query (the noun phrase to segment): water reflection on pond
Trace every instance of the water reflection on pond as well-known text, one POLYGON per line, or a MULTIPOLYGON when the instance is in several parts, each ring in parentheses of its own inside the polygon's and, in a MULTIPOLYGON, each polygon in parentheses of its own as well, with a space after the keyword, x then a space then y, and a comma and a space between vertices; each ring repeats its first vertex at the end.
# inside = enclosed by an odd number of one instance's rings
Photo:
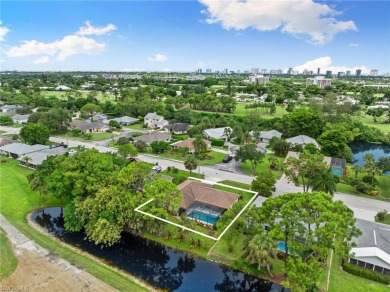
POLYGON ((127 233, 123 233, 121 241, 113 246, 105 248, 98 246, 91 242, 84 240, 85 234, 81 232, 65 232, 63 226, 64 223, 61 214, 61 208, 55 207, 40 210, 32 213, 32 220, 45 228, 48 232, 70 244, 74 245, 146 281, 159 288, 171 291, 288 291, 280 286, 271 282, 240 272, 219 264, 201 259, 195 258, 184 252, 174 250, 155 242, 127 233))
MULTIPOLYGON (((374 155, 375 159, 375 161, 378 161, 380 157, 390 157, 390 145, 378 144, 369 143, 363 142, 351 142, 353 143, 349 143, 349 145, 352 151, 354 158, 354 165, 358 165, 362 166, 364 165, 364 161, 363 159, 365 154, 370 153, 374 155)), ((385 174, 390 175, 390 172, 386 172, 385 174)))

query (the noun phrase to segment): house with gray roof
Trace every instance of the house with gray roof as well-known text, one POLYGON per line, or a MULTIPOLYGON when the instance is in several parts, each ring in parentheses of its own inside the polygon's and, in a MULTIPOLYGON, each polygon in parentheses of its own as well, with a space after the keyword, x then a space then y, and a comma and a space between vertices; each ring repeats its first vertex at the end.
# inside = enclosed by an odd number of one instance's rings
POLYGON ((32 153, 38 151, 50 148, 50 146, 38 144, 33 145, 29 145, 21 143, 14 143, 6 145, 0 147, 0 154, 8 156, 16 159, 23 155, 32 153))
POLYGON ((187 123, 175 123, 173 124, 172 124, 164 126, 164 129, 169 132, 171 132, 175 134, 183 134, 187 133, 187 129, 188 129, 190 125, 187 123))
POLYGON ((0 146, 8 145, 9 144, 16 143, 17 141, 7 137, 4 137, 0 136, 0 146))
POLYGON ((319 149, 319 146, 316 140, 308 136, 304 135, 301 135, 293 137, 285 140, 293 146, 300 145, 304 148, 307 144, 314 144, 317 149, 319 149))
POLYGON ((229 129, 231 133, 232 132, 232 128, 228 127, 223 127, 219 128, 214 128, 206 129, 203 131, 203 135, 208 139, 228 139, 225 129, 229 129))
POLYGON ((104 114, 97 114, 93 116, 92 119, 90 117, 85 120, 85 122, 89 123, 93 122, 97 122, 101 123, 108 124, 108 116, 104 114))
MULTIPOLYGON (((126 126, 129 125, 139 122, 139 119, 127 116, 123 116, 121 117, 110 119, 116 121, 120 124, 126 126)), ((109 119, 108 123, 110 121, 109 119)))
POLYGON ((21 115, 19 114, 14 114, 16 115, 12 116, 12 119, 14 123, 23 124, 27 124, 28 119, 30 115, 30 114, 21 115))
POLYGON ((271 130, 269 131, 260 131, 260 133, 256 140, 258 140, 265 143, 269 143, 270 140, 274 137, 280 138, 282 135, 283 134, 276 130, 271 130))
POLYGON ((360 236, 352 239, 356 246, 351 249, 350 256, 348 260, 349 263, 387 275, 390 275, 390 226, 388 225, 369 221, 361 219, 356 219, 356 227, 360 229, 362 233, 360 236))
POLYGON ((18 158, 19 164, 19 165, 33 169, 34 169, 50 156, 62 155, 66 153, 67 153, 67 149, 62 146, 58 146, 60 147, 55 147, 38 151, 23 155, 18 158), (28 157, 28 161, 26 161, 26 157, 28 157))
POLYGON ((88 122, 77 120, 75 120, 70 123, 70 128, 77 128, 84 132, 84 133, 103 132, 109 130, 109 126, 103 123, 97 122, 88 122))
POLYGON ((23 108, 23 106, 21 105, 5 105, 1 107, 0 108, 1 112, 5 113, 6 112, 12 111, 16 111, 16 109, 23 108))
POLYGON ((149 145, 154 142, 158 142, 162 141, 166 142, 170 142, 171 138, 171 134, 159 132, 153 132, 149 133, 146 133, 140 136, 132 138, 135 140, 133 141, 142 141, 148 144, 149 145))
POLYGON ((152 113, 148 113, 144 118, 144 124, 148 125, 147 126, 147 127, 155 129, 161 129, 165 126, 169 124, 169 122, 168 121, 163 118, 165 117, 156 114, 156 112, 152 113))

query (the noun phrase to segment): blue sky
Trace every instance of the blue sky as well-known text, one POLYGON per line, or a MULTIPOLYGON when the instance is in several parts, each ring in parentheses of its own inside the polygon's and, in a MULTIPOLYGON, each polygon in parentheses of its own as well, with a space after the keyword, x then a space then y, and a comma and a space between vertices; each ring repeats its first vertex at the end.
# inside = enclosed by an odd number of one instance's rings
POLYGON ((0 18, 1 70, 42 70, 121 71, 143 70, 172 71, 194 71, 199 68, 218 70, 249 70, 253 67, 272 69, 284 69, 291 67, 301 70, 320 67, 324 70, 343 71, 362 68, 365 73, 372 69, 379 69, 380 74, 390 72, 390 1, 331 1, 314 2, 310 0, 254 0, 240 1, 201 0, 197 1, 79 1, 26 1, 2 1, 0 18))

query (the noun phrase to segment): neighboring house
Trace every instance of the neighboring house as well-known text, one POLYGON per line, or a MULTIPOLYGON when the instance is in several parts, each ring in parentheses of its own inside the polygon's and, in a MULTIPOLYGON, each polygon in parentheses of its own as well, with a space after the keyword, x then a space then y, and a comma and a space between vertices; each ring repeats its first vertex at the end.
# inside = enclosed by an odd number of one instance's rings
POLYGON ((2 146, 11 144, 16 142, 16 141, 10 138, 0 136, 0 147, 2 146))
POLYGON ((358 237, 351 240, 357 245, 351 249, 350 256, 348 260, 349 263, 384 274, 390 275, 390 226, 385 224, 378 223, 360 219, 356 219, 356 227, 361 230, 362 234, 358 237))
POLYGON ((17 114, 16 111, 12 110, 4 112, 0 112, 0 116, 7 116, 11 117, 17 114))
POLYGON ((85 120, 85 122, 89 123, 93 122, 97 122, 101 123, 108 124, 108 116, 104 114, 97 114, 92 117, 92 121, 90 117, 85 120))
MULTIPOLYGON (((191 153, 193 153, 195 152, 195 148, 193 144, 193 141, 197 138, 188 138, 188 139, 181 141, 176 142, 171 144, 172 147, 175 148, 187 148, 190 150, 187 152, 191 153)), ((211 147, 211 143, 209 140, 203 139, 202 139, 205 143, 206 144, 208 149, 212 148, 211 147)))
POLYGON ((231 134, 232 132, 232 128, 228 127, 223 127, 221 128, 215 128, 207 129, 203 131, 203 135, 208 139, 226 139, 228 138, 225 133, 225 129, 230 129, 231 134))
POLYGON ((38 144, 33 145, 29 145, 21 143, 13 143, 0 147, 0 154, 6 155, 16 159, 23 155, 29 154, 38 151, 50 148, 50 146, 38 144))
POLYGON ((104 132, 108 130, 110 130, 109 129, 108 125, 98 122, 90 122, 88 123, 83 121, 77 120, 75 120, 70 123, 70 128, 77 128, 84 132, 85 133, 100 132, 104 132))
POLYGON ((27 164, 25 160, 25 157, 29 157, 28 166, 29 168, 34 169, 50 156, 62 155, 66 153, 68 151, 62 146, 58 146, 60 147, 55 147, 38 151, 23 155, 22 156, 18 158, 19 164, 22 166, 27 167, 27 164))
POLYGON ((265 143, 269 143, 270 140, 274 137, 280 138, 282 135, 283 134, 276 130, 271 130, 269 131, 260 131, 260 133, 257 139, 258 140, 265 143))
POLYGON ((67 86, 63 85, 60 85, 56 87, 55 90, 60 91, 64 91, 71 90, 71 88, 67 86))
POLYGON ((211 185, 196 181, 186 180, 178 186, 183 195, 180 207, 181 211, 186 213, 189 218, 207 224, 214 225, 224 211, 230 208, 240 197, 239 195, 225 191, 214 189, 211 185))
POLYGON ((5 113, 11 111, 16 111, 16 109, 23 108, 23 106, 19 105, 5 105, 1 107, 0 106, 1 112, 5 113))
POLYGON ((12 119, 14 123, 23 124, 27 124, 28 118, 31 115, 29 114, 23 115, 17 114, 13 116, 12 115, 12 119))
POLYGON ((169 132, 171 132, 175 134, 183 134, 187 133, 187 130, 190 125, 187 123, 176 123, 172 124, 164 126, 164 129, 169 132))
POLYGON ((319 146, 316 140, 308 136, 304 135, 301 135, 293 137, 285 140, 293 146, 300 145, 303 147, 304 147, 308 144, 314 144, 317 149, 319 149, 319 146))
POLYGON ((158 128, 162 128, 170 123, 166 120, 165 120, 163 116, 158 115, 154 112, 155 113, 148 113, 144 118, 144 124, 145 124, 150 128, 156 129, 158 128))
POLYGON ((171 134, 159 132, 150 132, 152 133, 147 133, 137 137, 132 138, 136 141, 142 141, 148 144, 149 145, 153 142, 160 142, 158 141, 170 142, 171 138, 171 134))
MULTIPOLYGON (((121 117, 120 117, 112 119, 111 120, 117 121, 119 124, 124 125, 129 125, 139 122, 139 119, 127 116, 123 116, 121 117)), ((110 119, 109 121, 106 122, 109 123, 110 119)))

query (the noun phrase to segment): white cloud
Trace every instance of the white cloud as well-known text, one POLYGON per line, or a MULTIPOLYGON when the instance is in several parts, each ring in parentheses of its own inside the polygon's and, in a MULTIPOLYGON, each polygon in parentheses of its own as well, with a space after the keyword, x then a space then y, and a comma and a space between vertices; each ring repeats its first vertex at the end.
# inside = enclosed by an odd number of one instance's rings
POLYGON ((207 16, 205 22, 211 24, 216 23, 220 23, 224 29, 228 30, 232 29, 241 30, 253 28, 259 31, 268 31, 279 30, 284 33, 288 33, 297 37, 302 37, 314 44, 323 44, 333 39, 333 36, 338 33, 351 30, 356 31, 357 27, 353 21, 338 21, 335 17, 341 13, 327 5, 313 2, 313 0, 293 1, 248 0, 244 1, 240 0, 199 0, 199 2, 205 5, 207 9, 201 12, 207 16))
POLYGON ((50 60, 51 59, 47 56, 43 56, 39 58, 34 61, 33 63, 37 64, 41 64, 48 63, 50 60))
POLYGON ((207 65, 207 63, 203 61, 198 61, 196 65, 197 67, 202 68, 206 67, 207 65))
POLYGON ((131 68, 126 68, 119 70, 122 72, 141 72, 145 71, 145 69, 131 68))
POLYGON ((96 35, 101 36, 99 35, 104 35, 112 31, 117 29, 115 25, 111 24, 106 25, 108 26, 102 27, 95 27, 91 25, 90 21, 86 21, 85 24, 87 26, 81 27, 79 29, 77 33, 76 31, 76 34, 81 36, 92 35, 96 35))
POLYGON ((2 21, 0 21, 0 41, 4 41, 6 36, 10 30, 7 27, 3 26, 2 25, 2 21))
POLYGON ((169 68, 163 68, 162 71, 165 72, 170 72, 173 71, 169 68))
POLYGON ((168 59, 165 55, 161 54, 157 53, 159 54, 157 54, 153 57, 148 57, 147 60, 153 62, 166 62, 168 59))
POLYGON ((351 43, 350 42, 349 47, 359 47, 360 44, 358 43, 351 43))
POLYGON ((301 65, 294 67, 294 70, 297 70, 301 72, 306 69, 309 70, 313 70, 311 71, 317 72, 317 68, 320 68, 322 73, 325 73, 326 70, 330 70, 334 73, 340 72, 344 72, 348 71, 355 72, 357 68, 362 70, 362 74, 368 74, 370 73, 370 69, 363 65, 359 66, 350 67, 342 65, 333 65, 332 58, 328 56, 324 57, 322 57, 312 60, 308 61, 301 65))
POLYGON ((100 43, 95 40, 91 38, 74 35, 68 35, 59 40, 49 43, 45 43, 34 40, 27 41, 23 41, 20 46, 14 46, 9 48, 6 52, 8 57, 21 57, 35 55, 43 55, 56 56, 58 60, 65 60, 67 57, 78 54, 92 54, 99 53, 105 50, 106 46, 104 43, 100 43))

